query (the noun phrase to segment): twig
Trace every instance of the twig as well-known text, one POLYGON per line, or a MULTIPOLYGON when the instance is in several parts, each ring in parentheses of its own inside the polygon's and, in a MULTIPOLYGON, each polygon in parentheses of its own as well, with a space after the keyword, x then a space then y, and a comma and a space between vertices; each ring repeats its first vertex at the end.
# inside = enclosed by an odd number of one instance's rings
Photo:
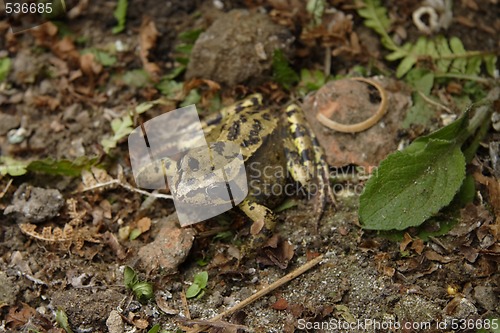
POLYGON ((117 179, 113 179, 113 180, 106 182, 97 184, 83 189, 81 192, 85 192, 112 185, 118 185, 130 191, 139 193, 143 195, 149 196, 157 198, 168 199, 170 200, 173 199, 172 195, 169 195, 157 193, 153 193, 135 188, 129 184, 121 182, 121 181, 117 179))
MULTIPOLYGON (((212 322, 219 321, 223 318, 232 314, 242 309, 253 302, 292 280, 310 269, 315 266, 323 259, 323 254, 317 257, 306 263, 294 271, 284 276, 270 285, 263 288, 254 294, 239 303, 233 307, 208 320, 208 322, 212 322)), ((202 326, 188 331, 188 333, 199 333, 208 328, 208 326, 202 326)))
POLYGON ((5 188, 0 194, 0 199, 4 197, 4 196, 7 192, 11 185, 13 181, 13 178, 11 178, 8 182, 5 188))
POLYGON ((446 112, 451 113, 452 113, 452 110, 451 110, 447 107, 433 100, 427 96, 419 90, 418 89, 418 94, 428 103, 439 108, 441 108, 445 110, 446 112))

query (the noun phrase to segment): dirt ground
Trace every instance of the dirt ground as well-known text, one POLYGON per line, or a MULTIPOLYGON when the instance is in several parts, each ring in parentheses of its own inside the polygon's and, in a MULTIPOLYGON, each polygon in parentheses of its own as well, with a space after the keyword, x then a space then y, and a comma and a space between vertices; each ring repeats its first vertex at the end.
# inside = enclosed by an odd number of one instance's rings
MULTIPOLYGON (((113 35, 115 1, 67 2, 72 17, 12 35, 6 17, 0 12, 0 58, 9 57, 12 62, 7 79, 0 82, 0 154, 22 160, 80 160, 88 171, 71 176, 32 171, 20 176, 0 175, 0 332, 146 332, 158 324, 163 332, 189 332, 194 324, 208 325, 213 332, 251 331, 256 332, 477 332, 487 323, 500 323, 499 220, 499 170, 490 147, 500 141, 498 130, 490 129, 468 170, 476 187, 474 199, 465 205, 455 204, 419 229, 415 227, 400 233, 380 233, 363 230, 358 222, 358 199, 366 178, 348 162, 365 167, 376 166, 391 150, 443 125, 443 111, 436 113, 431 126, 399 127, 411 105, 411 89, 394 75, 394 64, 384 60, 385 51, 377 35, 364 26, 351 1, 334 0, 326 3, 344 14, 344 37, 323 37, 331 43, 303 34, 311 20, 301 1, 129 1, 125 31, 113 35), (254 92, 261 92, 275 109, 293 100, 304 103, 304 109, 315 104, 292 88, 288 90, 274 82, 268 48, 282 47, 297 72, 304 68, 324 70, 326 51, 341 50, 332 58, 330 74, 340 77, 352 72, 355 66, 365 67, 370 75, 385 74, 384 85, 391 93, 393 113, 386 118, 387 125, 370 134, 341 134, 342 138, 326 147, 329 165, 348 175, 335 181, 336 204, 328 203, 317 228, 313 201, 299 195, 284 199, 292 207, 277 213, 279 224, 267 246, 248 253, 244 250, 249 238, 248 220, 237 209, 187 228, 179 228, 173 201, 160 198, 153 201, 135 189, 126 138, 118 140, 117 146, 106 152, 101 140, 113 135, 112 122, 140 104, 163 97, 159 79, 179 66, 181 33, 206 28, 232 9, 245 9, 263 16, 246 21, 245 14, 238 13, 235 20, 244 22, 234 33, 231 18, 214 33, 214 38, 227 33, 226 40, 192 49, 192 64, 176 80, 201 92, 198 108, 203 115, 215 108, 210 99, 218 89, 222 105, 254 92), (321 263, 228 317, 209 323, 209 319, 246 299, 321 254, 321 263), (140 302, 124 284, 124 266, 133 267, 140 281, 152 282, 154 294, 151 300, 140 302), (186 298, 186 291, 197 273, 208 271, 208 283, 201 298, 186 298), (102 50, 116 57, 112 64, 104 65, 82 50, 102 50), (231 45, 231 32, 239 36, 242 45, 251 44, 250 50, 231 45), (57 310, 66 313, 69 329, 55 320, 57 310), (359 40, 361 52, 348 37, 354 33, 359 40), (149 80, 137 74, 140 69, 149 74, 149 80), (138 231, 138 237, 130 241, 130 231, 138 231), (378 141, 386 149, 373 149, 378 141)), ((452 24, 443 34, 460 38, 467 50, 499 50, 500 11, 496 0, 455 0, 452 24)), ((383 2, 396 28, 394 37, 414 42, 420 34, 410 19, 419 2, 406 0, 397 2, 383 2)), ((187 96, 181 89, 145 113, 133 115, 134 127, 179 105, 187 96)), ((464 82, 457 79, 435 93, 443 99, 464 82)), ((351 99, 371 99, 361 91, 351 99)), ((318 124, 310 124, 315 130, 322 131, 318 124)), ((323 131, 319 138, 332 136, 323 131)))

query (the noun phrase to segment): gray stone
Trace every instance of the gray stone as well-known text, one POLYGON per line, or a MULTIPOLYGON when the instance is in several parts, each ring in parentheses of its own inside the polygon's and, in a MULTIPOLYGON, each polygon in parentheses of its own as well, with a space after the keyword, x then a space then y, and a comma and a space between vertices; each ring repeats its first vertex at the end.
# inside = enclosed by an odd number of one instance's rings
POLYGON ((277 49, 282 49, 285 55, 291 55, 291 48, 294 38, 290 32, 285 28, 276 24, 266 15, 258 13, 252 13, 245 10, 233 10, 223 15, 214 22, 207 31, 201 34, 193 47, 186 75, 187 79, 196 78, 208 79, 231 86, 245 81, 251 78, 258 77, 264 72, 271 68, 273 52, 277 49))

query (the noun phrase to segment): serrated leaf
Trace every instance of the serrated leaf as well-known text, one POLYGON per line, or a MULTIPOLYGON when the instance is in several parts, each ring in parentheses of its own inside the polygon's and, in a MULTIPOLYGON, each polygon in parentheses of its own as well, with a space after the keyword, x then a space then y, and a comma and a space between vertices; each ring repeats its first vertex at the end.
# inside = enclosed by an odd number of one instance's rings
POLYGON ((416 55, 423 55, 427 54, 428 47, 429 41, 427 38, 423 37, 419 37, 411 50, 412 53, 416 55))
POLYGON ((126 17, 128 5, 128 0, 118 0, 117 5, 117 6, 114 12, 114 16, 117 21, 117 25, 112 29, 113 34, 116 34, 122 32, 125 28, 126 21, 126 17))
POLYGON ((435 44, 438 54, 439 52, 439 57, 437 58, 436 65, 440 71, 444 73, 448 72, 448 69, 452 61, 450 59, 446 59, 446 57, 452 54, 452 53, 449 47, 448 42, 445 37, 441 36, 437 36, 435 40, 435 44))
POLYGON ((418 226, 445 206, 449 204, 458 190, 465 176, 465 159, 458 145, 453 141, 431 139, 424 148, 414 153, 402 152, 397 152, 390 155, 381 163, 376 175, 369 180, 360 199, 360 221, 363 228, 374 230, 401 230, 414 226, 418 226))
POLYGON ((200 293, 201 289, 199 285, 194 283, 191 285, 190 285, 186 292, 186 298, 191 298, 195 297, 200 293))
POLYGON ((465 73, 469 75, 476 75, 480 73, 482 60, 480 56, 473 56, 475 57, 470 57, 467 62, 465 73))
MULTIPOLYGON (((450 72, 465 73, 466 65, 467 65, 467 61, 465 57, 459 57, 454 60, 453 60, 452 64, 450 68, 450 72)), ((465 55, 466 51, 460 39, 456 37, 452 37, 449 42, 452 52, 456 55, 465 55)))
POLYGON ((408 53, 407 51, 401 48, 399 48, 386 56, 385 58, 390 61, 393 61, 406 57, 408 53))
POLYGON ((7 57, 3 58, 0 58, 0 82, 6 79, 9 73, 11 66, 11 59, 7 57))
POLYGON ((206 271, 202 271, 202 272, 197 273, 194 278, 194 282, 192 283, 198 284, 198 286, 202 289, 206 287, 208 280, 208 274, 206 271))
POLYGON ((396 76, 399 78, 403 77, 405 74, 409 72, 416 63, 417 61, 417 57, 413 55, 409 55, 401 61, 397 68, 396 72, 396 76))
POLYGON ((492 76, 495 76, 495 72, 496 68, 497 57, 493 55, 486 55, 484 58, 484 60, 486 68, 488 74, 492 76))

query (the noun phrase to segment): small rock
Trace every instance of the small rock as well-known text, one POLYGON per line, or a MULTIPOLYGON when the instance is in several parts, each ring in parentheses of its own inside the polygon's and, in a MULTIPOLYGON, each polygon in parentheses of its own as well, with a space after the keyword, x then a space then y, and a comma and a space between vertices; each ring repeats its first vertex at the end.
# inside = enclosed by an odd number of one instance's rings
POLYGON ((499 306, 497 293, 496 293, 494 288, 490 286, 476 286, 474 289, 474 297, 477 302, 485 309, 489 311, 495 311, 498 306, 499 306))
POLYGON ((0 271, 0 305, 10 305, 14 304, 16 300, 16 296, 19 290, 19 287, 13 283, 3 271, 0 271))
POLYGON ((232 86, 254 77, 258 77, 272 66, 272 57, 275 50, 280 49, 287 55, 291 55, 291 48, 294 38, 290 32, 285 28, 276 24, 266 15, 258 13, 253 13, 243 10, 234 10, 222 15, 197 39, 192 51, 186 75, 187 78, 200 78, 209 79, 232 86))
POLYGON ((109 333, 123 333, 124 331, 124 324, 122 318, 118 312, 119 311, 113 310, 112 310, 106 321, 106 325, 109 333))
POLYGON ((147 271, 152 271, 159 268, 168 274, 176 272, 178 265, 184 261, 190 251, 194 238, 194 231, 190 228, 180 228, 177 214, 174 214, 162 219, 156 223, 155 227, 160 229, 157 234, 154 241, 142 247, 138 253, 139 264, 147 271))
POLYGON ((20 119, 18 116, 6 114, 4 113, 0 113, 0 134, 1 136, 5 135, 8 131, 12 129, 17 128, 20 126, 20 119))
POLYGON ((25 222, 38 223, 46 220, 55 217, 64 204, 64 199, 61 193, 56 189, 47 189, 31 186, 24 182, 16 191, 13 197, 12 204, 5 208, 4 213, 5 215, 13 213, 17 213, 19 217, 20 222, 25 222))

